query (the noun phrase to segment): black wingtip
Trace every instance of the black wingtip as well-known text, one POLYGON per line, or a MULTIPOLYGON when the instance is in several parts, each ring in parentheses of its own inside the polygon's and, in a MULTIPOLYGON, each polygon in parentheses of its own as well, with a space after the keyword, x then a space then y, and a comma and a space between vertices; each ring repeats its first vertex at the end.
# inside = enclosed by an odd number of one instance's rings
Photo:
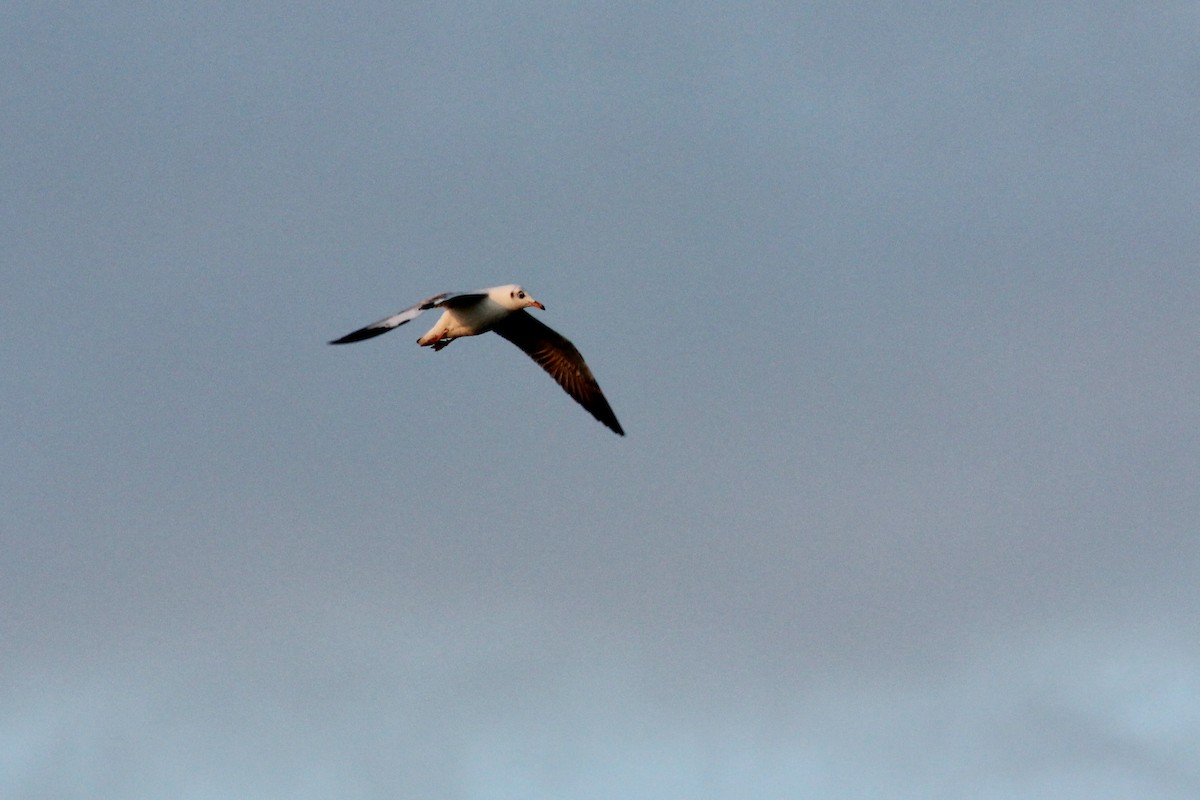
POLYGON ((387 332, 390 328, 365 328, 353 332, 342 337, 328 342, 331 345, 340 345, 353 343, 375 337, 387 332))
POLYGON ((596 403, 585 405, 586 410, 593 415, 593 417, 615 433, 621 436, 625 436, 625 432, 620 424, 611 408, 601 394, 598 398, 596 403))

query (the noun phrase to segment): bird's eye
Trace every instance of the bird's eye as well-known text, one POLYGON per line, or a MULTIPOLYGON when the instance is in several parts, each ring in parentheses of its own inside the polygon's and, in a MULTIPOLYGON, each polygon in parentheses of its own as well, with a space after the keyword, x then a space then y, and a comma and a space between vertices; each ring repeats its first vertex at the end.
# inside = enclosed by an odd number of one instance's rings
POLYGON ((518 293, 518 297, 522 299, 526 298, 525 297, 525 293, 522 291, 518 293))

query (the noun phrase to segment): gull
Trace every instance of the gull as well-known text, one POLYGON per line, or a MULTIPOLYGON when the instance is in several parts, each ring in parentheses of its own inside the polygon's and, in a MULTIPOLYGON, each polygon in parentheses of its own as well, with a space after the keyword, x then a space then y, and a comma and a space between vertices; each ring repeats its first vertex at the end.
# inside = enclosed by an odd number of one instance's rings
POLYGON ((516 345, 552 376, 564 390, 599 421, 619 435, 625 435, 623 430, 581 354, 568 340, 527 313, 524 309, 532 307, 545 310, 545 306, 533 298, 520 285, 510 284, 472 292, 439 294, 328 343, 333 345, 350 344, 380 335, 409 322, 426 310, 442 308, 442 314, 433 327, 416 341, 420 346, 439 351, 458 338, 492 331, 516 345))

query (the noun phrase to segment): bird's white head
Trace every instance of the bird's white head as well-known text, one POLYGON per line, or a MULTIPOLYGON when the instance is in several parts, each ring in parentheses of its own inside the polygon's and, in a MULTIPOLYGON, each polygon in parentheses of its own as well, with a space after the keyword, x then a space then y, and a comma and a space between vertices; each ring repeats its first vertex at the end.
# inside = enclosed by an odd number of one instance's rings
POLYGON ((544 305, 536 300, 519 285, 512 284, 495 288, 489 291, 490 298, 510 310, 515 311, 529 307, 534 307, 544 310, 544 305))

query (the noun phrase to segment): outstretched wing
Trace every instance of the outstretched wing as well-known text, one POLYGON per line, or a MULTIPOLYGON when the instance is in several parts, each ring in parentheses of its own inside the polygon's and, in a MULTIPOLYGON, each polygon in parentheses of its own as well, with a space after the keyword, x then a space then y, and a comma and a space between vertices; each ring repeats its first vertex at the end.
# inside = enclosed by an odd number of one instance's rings
POLYGON ((549 373, 564 390, 598 420, 622 437, 624 432, 590 370, 578 350, 565 338, 522 310, 510 314, 493 327, 494 331, 520 348, 549 373))
POLYGON ((442 306, 460 307, 479 301, 488 295, 477 293, 443 293, 434 296, 395 314, 354 331, 338 339, 333 340, 328 343, 335 345, 352 343, 375 337, 406 323, 414 319, 424 311, 442 306))

